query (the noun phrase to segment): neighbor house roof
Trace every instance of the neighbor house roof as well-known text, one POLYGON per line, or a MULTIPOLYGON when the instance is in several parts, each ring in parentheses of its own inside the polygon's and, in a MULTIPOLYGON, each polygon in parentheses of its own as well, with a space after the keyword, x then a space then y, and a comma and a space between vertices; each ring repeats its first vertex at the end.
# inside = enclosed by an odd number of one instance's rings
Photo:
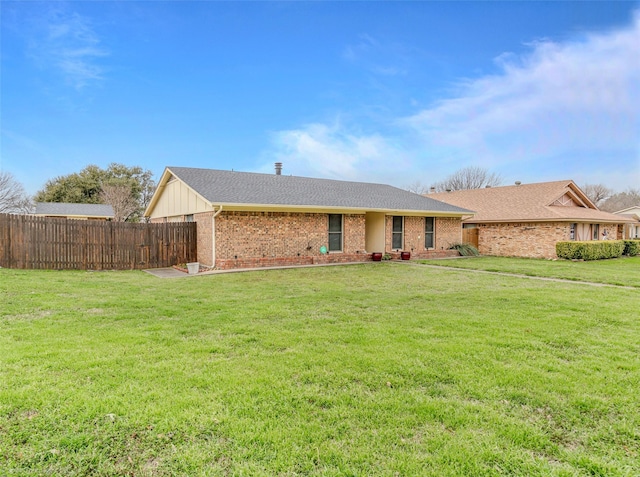
POLYGON ((99 204, 86 204, 66 203, 44 202, 38 202, 36 205, 35 215, 70 217, 110 218, 113 218, 115 214, 111 205, 99 204))
POLYGON ((313 209, 348 209, 365 211, 429 213, 457 216, 473 214, 472 211, 413 193, 388 185, 382 184, 322 179, 282 175, 167 166, 145 215, 149 215, 164 186, 175 177, 183 182, 213 206, 233 207, 238 206, 250 206, 263 209, 267 208, 290 209, 300 208, 313 209))
POLYGON ((615 214, 626 214, 630 213, 636 215, 634 212, 637 211, 640 213, 640 205, 636 205, 636 206, 629 207, 618 211, 612 212, 615 214))
POLYGON ((430 197, 461 207, 472 209, 477 212, 474 217, 465 219, 465 223, 530 222, 547 222, 551 221, 615 223, 628 222, 626 218, 599 210, 577 185, 571 180, 526 184, 429 194, 430 197))

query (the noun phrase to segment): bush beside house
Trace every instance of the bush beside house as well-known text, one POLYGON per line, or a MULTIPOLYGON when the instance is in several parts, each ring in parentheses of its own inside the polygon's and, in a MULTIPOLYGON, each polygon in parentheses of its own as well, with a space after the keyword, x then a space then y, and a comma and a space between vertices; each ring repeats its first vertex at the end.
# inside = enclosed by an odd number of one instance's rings
POLYGON ((624 240, 624 250, 623 254, 629 256, 635 256, 640 255, 640 240, 636 239, 637 240, 624 240))
POLYGON ((559 258, 578 260, 594 260, 614 258, 622 256, 625 249, 625 241, 619 240, 611 240, 609 241, 578 241, 558 242, 556 245, 556 253, 559 258))

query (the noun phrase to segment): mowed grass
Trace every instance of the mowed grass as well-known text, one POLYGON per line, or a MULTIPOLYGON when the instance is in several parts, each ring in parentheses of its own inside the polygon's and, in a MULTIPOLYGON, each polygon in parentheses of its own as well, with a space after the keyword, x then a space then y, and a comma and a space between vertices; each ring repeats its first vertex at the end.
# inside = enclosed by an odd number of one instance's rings
POLYGON ((0 475, 272 476, 555 475, 633 476, 640 474, 640 290, 549 282, 394 263, 351 266, 269 271, 162 280, 141 272, 61 272, 0 270, 0 475))
POLYGON ((587 261, 575 261, 562 260, 552 261, 541 259, 531 259, 500 257, 486 257, 482 256, 451 260, 424 260, 419 262, 425 264, 458 268, 481 270, 553 278, 636 287, 640 288, 640 256, 632 257, 624 257, 616 259, 587 261))

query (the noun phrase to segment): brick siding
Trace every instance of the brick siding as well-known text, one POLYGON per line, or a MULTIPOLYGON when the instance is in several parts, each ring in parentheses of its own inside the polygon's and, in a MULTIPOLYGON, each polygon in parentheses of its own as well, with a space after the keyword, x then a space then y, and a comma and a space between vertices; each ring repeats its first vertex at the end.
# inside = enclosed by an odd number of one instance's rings
POLYGON ((215 212, 211 211, 197 214, 194 214, 194 221, 197 222, 197 237, 198 235, 197 246, 198 262, 207 266, 214 266, 213 245, 213 221, 218 219, 213 218, 215 212))
MULTIPOLYGON (((439 217, 435 217, 435 247, 432 249, 425 249, 425 217, 419 217, 408 216, 404 218, 404 235, 403 237, 404 245, 402 250, 411 252, 413 258, 431 258, 445 256, 457 256, 459 252, 453 251, 448 251, 449 246, 455 243, 460 243, 462 239, 461 218, 439 217)), ((393 216, 387 216, 386 219, 385 247, 387 252, 392 252, 392 238, 393 216)), ((396 256, 392 253, 392 257, 396 256)))
MULTIPOLYGON (((324 213, 246 212, 223 211, 213 219, 214 212, 194 214, 194 220, 198 225, 198 261, 204 265, 225 269, 333 263, 343 263, 371 261, 371 253, 365 252, 365 214, 343 214, 343 252, 321 254, 320 247, 328 245, 328 215, 324 213), (215 260, 214 255, 214 219, 215 223, 215 260)), ((425 217, 405 217, 404 250, 412 252, 412 258, 430 258, 458 256, 456 251, 447 250, 449 245, 461 241, 461 220, 456 218, 436 218, 435 248, 428 250, 424 248, 425 217)), ((390 253, 392 259, 400 259, 400 253, 391 250, 391 238, 392 216, 386 218, 386 252, 390 253)), ((163 217, 151 221, 162 222, 163 217)))
POLYGON ((365 254, 365 215, 343 215, 343 252, 322 254, 319 247, 328 245, 328 214, 272 212, 223 212, 216 219, 216 268, 244 268, 285 265, 324 263, 342 263, 371 260, 370 254, 365 254))
MULTIPOLYGON (((516 223, 478 224, 479 229, 478 248, 481 254, 485 255, 536 258, 546 258, 550 259, 557 258, 555 247, 558 241, 570 241, 570 223, 562 222, 543 222, 539 223, 516 223)), ((619 237, 618 224, 599 224, 600 235, 606 230, 609 238, 614 239, 619 237)))

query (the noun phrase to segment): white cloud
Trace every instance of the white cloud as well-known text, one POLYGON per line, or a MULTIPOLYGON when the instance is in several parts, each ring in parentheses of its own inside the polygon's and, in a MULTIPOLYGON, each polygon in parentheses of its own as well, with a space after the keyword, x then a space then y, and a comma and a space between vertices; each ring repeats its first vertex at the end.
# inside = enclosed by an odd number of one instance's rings
MULTIPOLYGON (((385 118, 377 134, 361 134, 338 122, 331 125, 315 124, 274 134, 273 148, 269 156, 296 166, 291 169, 293 174, 310 173, 315 176, 370 180, 401 185, 417 180, 429 185, 462 167, 472 165, 484 167, 501 174, 508 182, 513 180, 536 181, 574 179, 582 183, 603 183, 615 189, 636 187, 640 180, 640 12, 629 26, 605 33, 595 33, 567 42, 538 41, 529 45, 529 54, 518 56, 508 52, 495 59, 500 73, 463 81, 457 85, 457 93, 407 118, 385 118)), ((365 36, 359 45, 348 50, 344 57, 354 60, 380 45, 374 40, 365 36)))
POLYGON ((421 111, 403 121, 421 135, 425 144, 446 149, 459 158, 468 157, 495 165, 516 160, 528 161, 573 154, 576 158, 605 152, 624 151, 639 146, 640 112, 640 15, 636 14, 630 27, 603 34, 591 34, 578 41, 555 43, 547 40, 531 44, 531 53, 520 57, 510 54, 501 55, 496 61, 501 70, 500 74, 466 81, 460 85, 457 97, 443 100, 429 109, 421 111))
POLYGON ((44 13, 33 23, 34 27, 31 32, 29 54, 44 69, 57 72, 63 77, 64 81, 79 90, 91 83, 104 79, 104 67, 99 63, 99 59, 109 55, 108 51, 100 46, 100 39, 93 29, 89 19, 76 13, 68 13, 59 9, 55 8, 44 13))
POLYGON ((295 130, 280 131, 273 135, 272 142, 275 149, 273 156, 275 160, 285 163, 286 168, 297 175, 312 175, 317 177, 362 180, 377 169, 389 167, 389 161, 402 162, 404 154, 393 146, 388 139, 376 134, 370 135, 357 134, 348 132, 337 120, 333 125, 311 124, 295 130))

